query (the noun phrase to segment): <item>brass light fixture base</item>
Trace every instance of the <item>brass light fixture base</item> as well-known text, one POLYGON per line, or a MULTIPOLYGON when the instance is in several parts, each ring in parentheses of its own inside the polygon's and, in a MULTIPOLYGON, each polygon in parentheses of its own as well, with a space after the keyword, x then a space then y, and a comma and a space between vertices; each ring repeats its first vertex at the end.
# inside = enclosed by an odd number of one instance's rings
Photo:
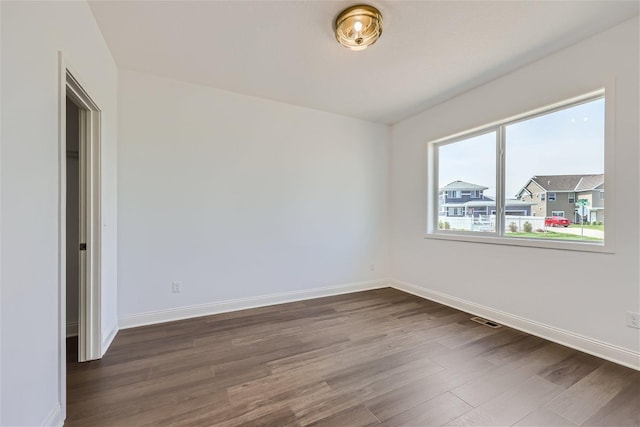
POLYGON ((341 12, 336 19, 335 24, 335 33, 337 41, 342 45, 352 50, 363 50, 376 42, 382 33, 383 22, 381 13, 375 7, 367 5, 357 5, 348 8, 341 12))

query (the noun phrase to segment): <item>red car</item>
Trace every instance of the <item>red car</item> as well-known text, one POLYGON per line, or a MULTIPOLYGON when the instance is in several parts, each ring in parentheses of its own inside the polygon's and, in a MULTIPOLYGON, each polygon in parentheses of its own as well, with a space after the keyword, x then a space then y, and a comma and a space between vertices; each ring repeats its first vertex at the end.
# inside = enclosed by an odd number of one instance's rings
POLYGON ((570 224, 569 220, 566 218, 558 216, 552 216, 550 217, 546 217, 545 220, 545 226, 557 227, 559 226, 568 227, 570 224))

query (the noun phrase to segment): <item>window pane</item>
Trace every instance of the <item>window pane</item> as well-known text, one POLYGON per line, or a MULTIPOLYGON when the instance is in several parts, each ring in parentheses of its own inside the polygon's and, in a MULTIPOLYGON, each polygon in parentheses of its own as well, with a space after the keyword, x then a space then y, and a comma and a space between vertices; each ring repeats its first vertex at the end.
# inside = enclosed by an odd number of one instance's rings
POLYGON ((496 156, 496 133, 492 132, 453 143, 439 146, 438 151, 438 229, 444 231, 458 231, 495 232, 496 156))
POLYGON ((600 99, 506 126, 506 208, 505 235, 510 237, 549 238, 565 240, 604 240, 605 207, 603 198, 604 186, 604 99, 600 99))

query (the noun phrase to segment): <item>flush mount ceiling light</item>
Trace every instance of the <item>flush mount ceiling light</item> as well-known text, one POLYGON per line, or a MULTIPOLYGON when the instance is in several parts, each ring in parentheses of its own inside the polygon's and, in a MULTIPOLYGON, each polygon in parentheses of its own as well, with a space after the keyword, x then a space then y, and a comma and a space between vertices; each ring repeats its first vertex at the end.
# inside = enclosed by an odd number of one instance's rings
POLYGON ((378 9, 368 5, 356 5, 348 8, 341 12, 336 19, 335 24, 335 32, 337 40, 340 44, 352 50, 363 50, 377 41, 381 34, 383 25, 382 16, 378 9))

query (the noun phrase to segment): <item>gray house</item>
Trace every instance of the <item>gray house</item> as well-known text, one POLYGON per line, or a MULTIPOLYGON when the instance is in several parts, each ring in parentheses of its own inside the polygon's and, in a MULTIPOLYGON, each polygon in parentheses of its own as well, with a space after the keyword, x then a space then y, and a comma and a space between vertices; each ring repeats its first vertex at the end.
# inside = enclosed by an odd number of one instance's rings
MULTIPOLYGON (((494 215, 496 212, 496 200, 483 194, 488 187, 457 180, 439 189, 439 216, 458 217, 472 216, 477 217, 483 215, 494 215)), ((531 213, 531 207, 532 203, 527 201, 510 199, 506 201, 505 211, 506 215, 514 215, 529 216, 531 213)))
POLYGON ((533 176, 516 195, 519 200, 532 203, 532 215, 539 216, 563 216, 575 223, 580 223, 583 218, 588 221, 604 221, 604 174, 589 174, 587 175, 555 175, 533 176), (587 205, 582 213, 576 203, 581 199, 586 201, 587 205))

